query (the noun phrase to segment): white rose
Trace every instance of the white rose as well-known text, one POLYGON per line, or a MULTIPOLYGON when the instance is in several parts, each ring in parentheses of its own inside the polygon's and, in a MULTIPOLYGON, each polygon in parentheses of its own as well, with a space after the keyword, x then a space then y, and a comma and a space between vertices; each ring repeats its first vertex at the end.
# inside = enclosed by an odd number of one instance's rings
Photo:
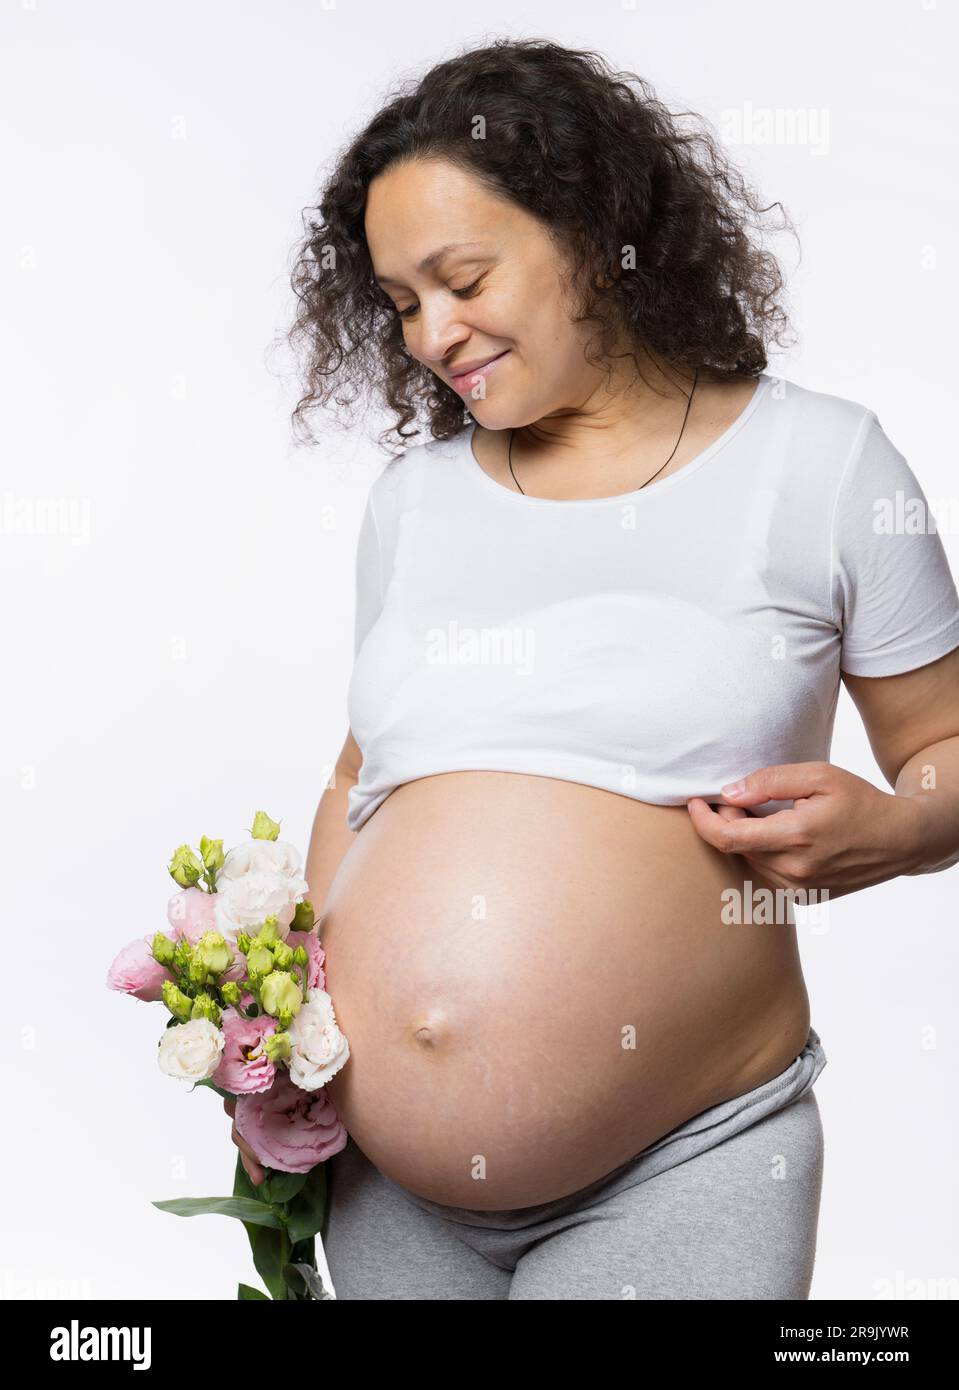
POLYGON ((225 1042, 224 1034, 208 1018, 198 1018, 166 1028, 161 1038, 158 1053, 159 1066, 167 1075, 196 1082, 211 1077, 218 1069, 225 1042))
POLYGON ((324 990, 314 989, 309 992, 308 998, 295 1015, 288 1030, 291 1044, 291 1053, 288 1063, 291 1080, 303 1089, 309 1091, 318 1090, 342 1068, 350 1054, 347 1040, 336 1024, 331 997, 324 990))
POLYGON ((237 932, 250 931, 253 935, 269 915, 276 915, 281 940, 288 936, 298 901, 308 890, 308 884, 300 875, 301 861, 299 853, 293 845, 279 841, 253 840, 230 850, 216 876, 215 913, 217 929, 235 944, 237 932))

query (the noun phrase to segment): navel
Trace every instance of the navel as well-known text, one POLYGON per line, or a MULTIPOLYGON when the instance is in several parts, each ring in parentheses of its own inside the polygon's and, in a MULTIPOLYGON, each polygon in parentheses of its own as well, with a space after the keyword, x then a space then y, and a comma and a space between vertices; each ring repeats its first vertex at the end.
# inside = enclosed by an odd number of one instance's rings
POLYGON ((447 1031, 444 1020, 440 1014, 432 1011, 419 1014, 412 1020, 411 1027, 413 1039, 420 1047, 431 1050, 436 1048, 446 1039, 447 1031))

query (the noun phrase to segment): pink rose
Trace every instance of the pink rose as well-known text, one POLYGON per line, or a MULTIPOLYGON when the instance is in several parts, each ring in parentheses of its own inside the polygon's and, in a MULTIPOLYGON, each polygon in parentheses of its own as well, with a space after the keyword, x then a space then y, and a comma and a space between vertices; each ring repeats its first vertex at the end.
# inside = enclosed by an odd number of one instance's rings
POLYGON ((146 1002, 156 1002, 162 1000, 162 988, 164 981, 173 978, 166 968, 160 965, 152 955, 153 936, 149 935, 135 940, 123 948, 112 963, 107 976, 107 987, 132 995, 146 1002))
POLYGON ((279 1067, 273 1086, 268 1092, 242 1095, 237 1100, 234 1118, 238 1134, 250 1145, 262 1165, 284 1172, 302 1173, 327 1160, 346 1146, 348 1135, 324 1089, 308 1092, 293 1083, 284 1067, 279 1067))
POLYGON ((218 1068, 213 1077, 214 1084, 236 1095, 257 1093, 269 1090, 274 1083, 276 1068, 266 1055, 263 1046, 263 1039, 276 1031, 276 1018, 265 1014, 247 1020, 231 1006, 223 1010, 220 1027, 225 1039, 225 1043, 218 1068))
POLYGON ((191 887, 180 891, 170 898, 167 909, 168 920, 173 930, 174 940, 184 936, 194 946, 206 931, 216 931, 215 896, 196 887, 191 887))
POLYGON ((325 954, 315 930, 307 931, 290 931, 287 937, 287 943, 294 951, 298 945, 304 946, 308 955, 308 989, 325 989, 325 973, 324 968, 325 954))

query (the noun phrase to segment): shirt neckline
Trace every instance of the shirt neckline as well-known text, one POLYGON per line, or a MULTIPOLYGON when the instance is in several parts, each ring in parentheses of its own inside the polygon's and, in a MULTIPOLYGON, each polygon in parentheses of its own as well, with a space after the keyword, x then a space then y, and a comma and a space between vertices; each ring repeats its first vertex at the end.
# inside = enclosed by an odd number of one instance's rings
POLYGON ((669 476, 629 492, 596 498, 555 499, 532 496, 507 487, 494 479, 483 469, 473 453, 472 442, 477 426, 476 421, 458 436, 462 441, 461 457, 469 472, 475 475, 480 484, 521 505, 575 508, 620 504, 645 499, 679 484, 684 478, 696 472, 726 446, 752 416, 765 396, 773 379, 769 374, 763 372, 758 375, 756 388, 747 404, 721 435, 691 460, 669 476))

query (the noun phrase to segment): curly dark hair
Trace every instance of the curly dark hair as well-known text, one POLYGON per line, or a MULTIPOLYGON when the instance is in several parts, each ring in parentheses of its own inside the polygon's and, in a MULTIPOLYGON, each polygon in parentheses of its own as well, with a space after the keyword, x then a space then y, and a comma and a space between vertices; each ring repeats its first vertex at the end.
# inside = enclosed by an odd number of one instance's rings
POLYGON ((406 350, 400 317, 376 281, 363 227, 370 181, 397 163, 425 157, 449 160, 538 218, 569 257, 573 302, 581 306, 578 318, 598 323, 594 364, 604 370, 623 341, 664 364, 732 377, 754 377, 767 368, 766 344, 781 343, 788 319, 778 300, 784 285, 778 262, 761 244, 763 207, 708 129, 686 132, 642 77, 612 70, 597 52, 567 49, 548 40, 503 38, 436 64, 412 88, 393 95, 338 157, 316 207, 302 213, 305 231, 291 275, 298 308, 288 341, 308 346, 302 396, 293 411, 294 431, 318 405, 351 409, 362 389, 373 390, 398 417, 380 438, 408 444, 422 402, 433 439, 451 439, 470 422, 463 398, 406 350), (486 139, 472 138, 478 112, 486 119, 486 139))

